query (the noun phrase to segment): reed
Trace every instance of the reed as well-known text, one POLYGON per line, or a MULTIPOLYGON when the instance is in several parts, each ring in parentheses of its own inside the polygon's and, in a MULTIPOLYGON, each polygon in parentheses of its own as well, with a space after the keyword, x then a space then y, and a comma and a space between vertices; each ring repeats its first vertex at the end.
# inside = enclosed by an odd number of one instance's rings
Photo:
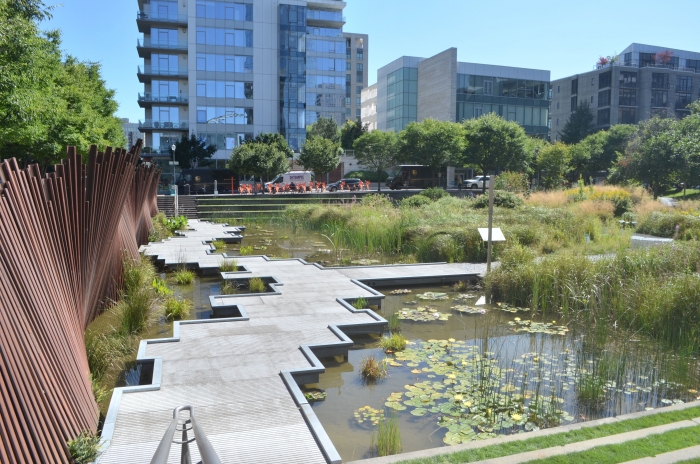
POLYGON ((253 247, 254 246, 241 246, 239 250, 240 255, 242 256, 246 256, 253 255, 255 251, 253 247))
POLYGON ((267 287, 265 283, 261 278, 256 277, 249 279, 248 286, 251 293, 264 293, 267 289, 267 287))
POLYGON ((164 304, 164 314, 167 320, 171 321, 185 319, 189 315, 192 304, 188 300, 182 299, 172 298, 168 298, 164 304))
POLYGON ((220 263, 219 268, 221 272, 237 272, 238 270, 238 261, 234 259, 222 259, 220 263))
POLYGON ((155 271, 150 261, 140 258, 135 260, 123 259, 123 289, 120 301, 114 305, 113 310, 117 313, 119 321, 119 327, 118 331, 122 336, 126 336, 139 333, 149 324, 155 307, 156 299, 156 294, 153 287, 153 280, 155 276, 155 271))
POLYGON ((221 252, 225 250, 226 248, 226 242, 225 242, 222 240, 215 240, 210 244, 215 248, 217 252, 221 252))
POLYGON ((358 297, 352 304, 352 306, 356 309, 361 310, 367 308, 367 301, 362 297, 358 297))
POLYGON ((230 280, 225 280, 223 284, 221 286, 221 294, 224 295, 229 295, 238 294, 239 290, 238 286, 234 281, 230 280))
POLYGON ((380 345, 385 352, 393 352, 400 351, 404 350, 408 342, 408 340, 402 335, 397 333, 393 333, 390 335, 384 335, 380 341, 380 345))
POLYGON ((401 436, 399 426, 398 416, 394 413, 389 416, 379 421, 376 432, 373 432, 370 441, 370 453, 374 456, 387 456, 399 454, 402 450, 401 436))
POLYGON ((375 356, 371 355, 361 360, 360 371, 360 375, 363 381, 367 383, 374 383, 386 376, 387 370, 385 362, 378 360, 375 356))
POLYGON ((189 285, 193 283, 195 275, 193 271, 186 269, 180 269, 175 272, 175 280, 178 285, 189 285))

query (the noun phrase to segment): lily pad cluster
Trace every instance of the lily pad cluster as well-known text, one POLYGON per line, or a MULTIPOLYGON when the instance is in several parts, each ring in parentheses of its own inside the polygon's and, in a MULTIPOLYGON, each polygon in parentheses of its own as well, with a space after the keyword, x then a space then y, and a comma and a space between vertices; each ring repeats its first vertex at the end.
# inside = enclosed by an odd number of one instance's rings
POLYGON ((327 393, 323 390, 312 390, 314 391, 309 391, 304 393, 304 396, 307 400, 312 401, 322 401, 326 399, 327 397, 327 393))
POLYGON ((456 306, 452 306, 451 309, 461 313, 464 314, 486 314, 486 309, 484 308, 479 308, 471 306, 463 305, 458 305, 456 306))
POLYGON ((375 409, 369 406, 365 406, 360 408, 354 412, 354 416, 358 424, 373 425, 378 425, 380 421, 384 419, 384 411, 382 410, 375 409))
POLYGON ((446 300, 449 298, 447 293, 433 292, 425 292, 427 293, 419 294, 418 293, 417 298, 421 300, 446 300))
POLYGON ((390 292, 390 294, 395 295, 409 294, 413 292, 412 291, 408 289, 398 289, 390 292))
POLYGON ((537 333, 541 333, 555 335, 566 335, 569 329, 565 326, 556 326, 556 321, 548 322, 537 322, 529 320, 520 320, 520 318, 515 318, 515 320, 508 323, 511 327, 511 330, 518 332, 537 333))
POLYGON ((531 308, 515 306, 507 303, 497 303, 498 306, 500 310, 511 313, 523 312, 527 312, 531 311, 531 308))
POLYGON ((455 297, 455 301, 467 300, 476 298, 478 296, 471 294, 459 294, 455 297))
POLYGON ((409 320, 421 322, 448 321, 450 314, 441 313, 435 308, 427 306, 419 306, 415 308, 403 308, 397 313, 400 320, 409 320))

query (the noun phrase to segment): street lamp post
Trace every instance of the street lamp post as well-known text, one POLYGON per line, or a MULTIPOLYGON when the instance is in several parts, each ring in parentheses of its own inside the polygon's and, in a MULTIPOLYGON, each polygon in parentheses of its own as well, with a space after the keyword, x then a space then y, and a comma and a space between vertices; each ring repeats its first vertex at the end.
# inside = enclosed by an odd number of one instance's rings
POLYGON ((179 165, 179 162, 175 161, 175 152, 176 146, 173 144, 171 147, 173 157, 173 161, 170 161, 169 164, 173 166, 173 177, 171 187, 172 185, 172 189, 176 189, 176 166, 179 165))

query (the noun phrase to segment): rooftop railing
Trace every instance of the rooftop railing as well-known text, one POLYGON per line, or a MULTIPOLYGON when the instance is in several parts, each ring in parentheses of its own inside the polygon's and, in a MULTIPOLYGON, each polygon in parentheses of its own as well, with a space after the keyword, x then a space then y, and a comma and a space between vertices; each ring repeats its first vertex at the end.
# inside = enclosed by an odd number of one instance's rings
POLYGON ((158 13, 158 11, 145 12, 143 11, 137 11, 137 20, 144 20, 161 22, 176 23, 180 23, 187 24, 188 19, 186 15, 182 15, 167 13, 158 13))
POLYGON ((152 48, 174 50, 187 50, 188 46, 187 41, 165 41, 161 42, 156 40, 148 39, 137 39, 137 48, 152 48))
POLYGON ((139 130, 149 129, 182 130, 189 130, 189 125, 188 121, 180 121, 172 122, 156 121, 149 119, 143 121, 139 121, 138 128, 139 126, 139 130))
POLYGON ((144 102, 163 103, 181 103, 185 104, 188 103, 188 95, 166 95, 162 95, 147 92, 143 94, 138 93, 138 101, 144 102))

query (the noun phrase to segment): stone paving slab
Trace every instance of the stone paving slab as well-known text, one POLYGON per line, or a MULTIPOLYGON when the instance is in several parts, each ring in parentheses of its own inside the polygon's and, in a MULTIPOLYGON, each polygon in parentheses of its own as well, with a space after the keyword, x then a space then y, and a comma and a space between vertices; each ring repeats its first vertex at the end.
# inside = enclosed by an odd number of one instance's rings
MULTIPOLYGON (((352 343, 343 332, 375 332, 383 330, 387 322, 370 310, 356 310, 348 303, 360 297, 380 302, 383 295, 359 282, 378 281, 412 282, 416 279, 451 282, 478 275, 486 266, 440 264, 361 267, 357 268, 325 268, 296 259, 273 260, 260 256, 235 257, 247 273, 222 273, 223 278, 275 277, 275 294, 211 296, 212 307, 237 307, 242 317, 226 320, 189 321, 175 324, 173 339, 141 342, 138 360, 154 362, 154 385, 116 389, 105 423, 101 463, 148 462, 172 419, 173 408, 192 405, 199 422, 223 462, 247 463, 276 462, 307 464, 322 462, 339 463, 340 458, 296 384, 303 379, 312 379, 324 370, 316 355, 327 350, 345 352, 352 343)), ((191 268, 218 269, 223 256, 212 254, 208 241, 238 234, 239 229, 200 221, 189 221, 189 228, 178 237, 141 247, 143 254, 168 265, 184 265, 191 268)), ((179 447, 173 445, 169 462, 179 462, 179 447)))

